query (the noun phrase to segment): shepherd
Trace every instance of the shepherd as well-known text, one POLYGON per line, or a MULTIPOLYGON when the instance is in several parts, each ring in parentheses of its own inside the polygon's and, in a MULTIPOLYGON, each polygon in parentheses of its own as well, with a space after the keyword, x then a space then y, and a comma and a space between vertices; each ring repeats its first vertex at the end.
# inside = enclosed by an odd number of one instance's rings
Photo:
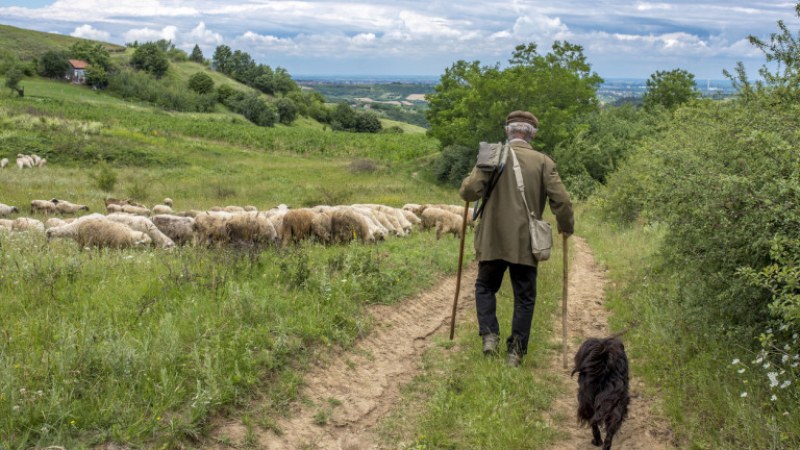
POLYGON ((574 231, 574 221, 572 204, 552 159, 533 149, 530 143, 538 131, 539 121, 531 112, 515 111, 507 115, 505 126, 507 141, 505 145, 494 145, 499 155, 499 167, 487 167, 479 162, 462 184, 459 192, 462 199, 468 202, 482 199, 482 205, 475 209, 479 219, 475 229, 474 242, 479 269, 475 285, 475 293, 478 325, 485 355, 497 355, 500 336, 500 329, 496 315, 496 294, 500 288, 505 272, 509 270, 514 296, 514 305, 511 332, 506 341, 507 349, 506 365, 518 368, 527 350, 536 297, 537 261, 547 259, 537 252, 537 235, 534 231, 535 223, 541 223, 546 200, 556 218, 558 230, 566 240, 574 231), (515 170, 504 170, 506 166, 513 166, 515 170))

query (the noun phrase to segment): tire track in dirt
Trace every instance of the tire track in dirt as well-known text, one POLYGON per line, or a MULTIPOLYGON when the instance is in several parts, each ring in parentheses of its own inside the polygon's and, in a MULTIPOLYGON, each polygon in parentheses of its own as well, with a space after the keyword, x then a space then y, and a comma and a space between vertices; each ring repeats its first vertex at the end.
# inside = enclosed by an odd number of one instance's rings
MULTIPOLYGON (((452 275, 420 295, 396 305, 379 305, 369 308, 377 323, 371 333, 356 344, 353 350, 334 356, 329 364, 311 369, 305 376, 304 400, 294 403, 289 418, 277 420, 281 435, 269 430, 254 429, 256 446, 261 449, 275 450, 312 449, 370 450, 378 440, 371 431, 375 424, 390 411, 400 398, 400 388, 418 373, 421 354, 432 344, 432 336, 439 331, 448 331, 456 278, 452 275), (324 418, 324 425, 317 424, 324 418)), ((213 434, 217 449, 239 448, 245 446, 246 427, 239 421, 232 421, 221 425, 213 434)), ((473 263, 464 271, 458 311, 474 308, 474 293, 472 288, 477 272, 477 264, 473 263)))
MULTIPOLYGON (((604 291, 607 280, 605 270, 599 267, 588 244, 581 238, 573 236, 571 250, 574 254, 569 273, 568 322, 568 370, 563 369, 561 351, 555 353, 550 362, 550 372, 557 375, 564 385, 563 394, 555 399, 550 414, 551 426, 564 434, 564 438, 548 448, 554 450, 594 450, 599 448, 591 445, 591 429, 578 427, 576 418, 577 404, 577 380, 569 376, 573 356, 584 339, 590 337, 607 337, 610 333, 608 327, 608 312, 604 305, 604 291)), ((655 399, 648 396, 644 391, 645 385, 635 374, 635 364, 631 364, 630 386, 631 400, 628 417, 613 442, 612 448, 618 450, 656 450, 676 448, 672 441, 672 433, 664 419, 654 415, 653 410, 655 399)), ((557 331, 561 329, 561 318, 558 317, 557 331)))

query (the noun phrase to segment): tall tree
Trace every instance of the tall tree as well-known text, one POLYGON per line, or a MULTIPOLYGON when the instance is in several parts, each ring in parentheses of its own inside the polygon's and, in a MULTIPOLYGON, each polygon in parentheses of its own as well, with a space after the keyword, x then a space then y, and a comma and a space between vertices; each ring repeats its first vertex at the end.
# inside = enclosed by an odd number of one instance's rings
POLYGON ((683 69, 675 69, 670 71, 658 71, 651 75, 646 83, 647 89, 643 97, 644 107, 651 108, 660 105, 668 109, 673 109, 680 105, 700 96, 700 92, 696 88, 693 74, 683 69))
POLYGON ((503 127, 505 116, 513 110, 529 110, 540 119, 540 130, 537 136, 537 148, 551 153, 556 144, 568 137, 567 124, 575 115, 596 110, 598 106, 596 91, 602 80, 591 68, 582 52, 582 46, 556 41, 550 53, 543 55, 539 54, 535 43, 517 46, 506 69, 500 69, 499 65, 482 67, 479 62, 458 61, 445 71, 435 89, 435 93, 428 96, 430 107, 426 115, 431 126, 430 134, 439 139, 443 146, 460 145, 476 149, 479 141, 499 141, 505 138, 503 127))
POLYGON ((196 44, 193 49, 189 59, 194 62, 201 63, 203 63, 205 59, 203 54, 201 50, 197 44, 196 44))
POLYGON ((38 63, 38 71, 41 76, 49 78, 63 78, 69 67, 68 59, 66 54, 59 51, 51 50, 42 55, 38 63))
POLYGON ((111 62, 108 50, 100 43, 94 44, 88 41, 81 40, 76 42, 69 47, 68 53, 70 58, 84 60, 93 66, 100 66, 107 71, 111 69, 111 62))
POLYGON ((169 62, 165 53, 157 43, 150 42, 137 46, 130 61, 131 66, 139 70, 143 70, 150 73, 159 78, 165 74, 169 67, 169 62))
POLYGON ((221 45, 216 47, 215 51, 212 57, 212 64, 215 70, 224 73, 229 73, 229 61, 232 54, 231 48, 226 45, 221 45))

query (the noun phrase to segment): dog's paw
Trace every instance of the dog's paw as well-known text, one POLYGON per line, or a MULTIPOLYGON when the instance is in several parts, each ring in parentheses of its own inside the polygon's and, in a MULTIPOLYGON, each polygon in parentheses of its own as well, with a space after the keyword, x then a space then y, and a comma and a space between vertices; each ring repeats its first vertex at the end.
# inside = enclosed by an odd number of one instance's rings
POLYGON ((599 447, 602 445, 602 440, 598 439, 594 439, 591 441, 592 445, 599 447))

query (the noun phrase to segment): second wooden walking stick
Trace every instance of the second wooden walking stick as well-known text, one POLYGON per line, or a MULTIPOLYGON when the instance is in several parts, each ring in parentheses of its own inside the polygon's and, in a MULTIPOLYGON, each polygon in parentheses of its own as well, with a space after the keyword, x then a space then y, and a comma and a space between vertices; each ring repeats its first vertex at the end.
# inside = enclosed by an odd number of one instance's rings
POLYGON ((469 211, 469 202, 467 201, 465 205, 462 224, 459 255, 458 264, 456 285, 455 294, 452 311, 450 331, 450 340, 454 340, 454 332, 457 308, 458 299, 460 288, 463 260, 465 239, 467 219, 469 211))
POLYGON ((563 368, 566 369, 568 365, 567 350, 567 316, 568 308, 567 310, 568 290, 568 235, 564 234, 562 238, 563 262, 563 274, 562 297, 562 350, 563 368))

